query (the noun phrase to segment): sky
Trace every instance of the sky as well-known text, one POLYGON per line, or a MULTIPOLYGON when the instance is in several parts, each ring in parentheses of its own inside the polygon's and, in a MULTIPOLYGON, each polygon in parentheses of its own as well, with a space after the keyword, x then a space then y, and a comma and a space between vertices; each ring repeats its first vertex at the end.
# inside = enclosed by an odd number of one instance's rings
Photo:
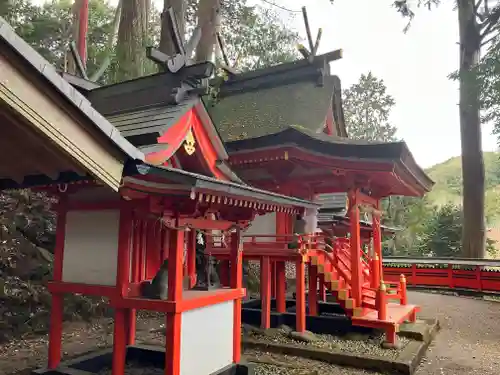
MULTIPOLYGON (((434 10, 416 9, 416 16, 408 32, 402 33, 406 22, 392 6, 393 0, 334 0, 333 6, 328 0, 268 0, 273 3, 298 12, 305 4, 314 39, 318 28, 324 29, 318 53, 325 53, 339 48, 343 49, 343 58, 331 64, 331 73, 339 76, 344 89, 356 83, 361 75, 370 71, 377 77, 384 80, 389 93, 394 97, 396 104, 389 121, 398 128, 397 136, 405 140, 416 160, 422 167, 426 168, 460 154, 460 142, 458 108, 458 84, 448 79, 448 75, 458 68, 458 30, 457 13, 453 9, 454 0, 442 0, 442 4, 434 10)), ((247 2, 273 8, 305 38, 305 31, 300 13, 291 13, 269 4, 264 0, 249 0, 247 2)), ((483 151, 497 150, 496 137, 491 134, 492 126, 483 125, 483 151)), ((163 0, 152 0, 158 7, 162 7, 163 0)), ((39 3, 44 0, 33 0, 39 3)))

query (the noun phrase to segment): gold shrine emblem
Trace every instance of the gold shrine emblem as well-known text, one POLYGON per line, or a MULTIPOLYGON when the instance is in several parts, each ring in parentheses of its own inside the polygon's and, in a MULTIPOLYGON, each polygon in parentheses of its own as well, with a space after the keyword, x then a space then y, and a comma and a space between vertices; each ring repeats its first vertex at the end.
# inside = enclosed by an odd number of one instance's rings
POLYGON ((190 129, 185 139, 184 146, 184 148, 186 152, 188 155, 192 155, 196 150, 195 145, 196 142, 194 136, 192 132, 192 129, 190 129))

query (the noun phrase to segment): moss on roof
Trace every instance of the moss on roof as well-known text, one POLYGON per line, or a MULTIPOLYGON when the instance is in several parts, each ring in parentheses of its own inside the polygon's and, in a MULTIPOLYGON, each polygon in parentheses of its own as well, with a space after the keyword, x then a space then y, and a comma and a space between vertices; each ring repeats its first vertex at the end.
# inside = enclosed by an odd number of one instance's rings
POLYGON ((257 90, 248 91, 221 98, 219 102, 207 109, 224 142, 258 137, 276 133, 286 129, 292 125, 299 125, 314 133, 323 126, 329 109, 332 103, 334 88, 333 77, 325 77, 324 86, 319 86, 313 82, 301 82, 257 90))

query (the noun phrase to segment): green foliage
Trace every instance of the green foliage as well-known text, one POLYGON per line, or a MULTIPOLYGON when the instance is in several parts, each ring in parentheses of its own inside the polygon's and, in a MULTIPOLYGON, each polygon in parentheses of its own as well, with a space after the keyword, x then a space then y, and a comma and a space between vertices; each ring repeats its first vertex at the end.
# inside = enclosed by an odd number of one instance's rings
POLYGON ((426 256, 453 257, 458 257, 461 251, 461 247, 462 213, 459 207, 451 204, 446 204, 438 209, 436 213, 425 224, 418 248, 419 254, 426 256))
POLYGON ((384 225, 398 229, 395 235, 384 239, 383 244, 384 254, 389 255, 415 255, 415 250, 417 246, 426 221, 431 214, 428 202, 426 198, 423 199, 410 197, 401 197, 395 196, 382 200, 382 207, 383 211, 382 222, 384 225))
MULTIPOLYGON (((275 12, 268 9, 247 5, 246 0, 238 0, 229 2, 222 2, 222 26, 221 31, 226 47, 226 52, 230 60, 237 63, 237 68, 243 71, 255 69, 297 59, 298 53, 295 47, 299 40, 298 33, 287 27, 275 12)), ((1 2, 0 15, 8 20, 18 34, 32 46, 50 62, 60 69, 64 67, 64 56, 71 39, 72 15, 72 0, 52 0, 40 6, 32 4, 29 0, 15 0, 8 2, 1 2)), ((87 72, 89 76, 98 70, 107 55, 111 55, 111 64, 99 81, 103 83, 113 83, 117 76, 117 72, 122 64, 117 59, 114 46, 111 52, 108 47, 108 39, 113 27, 115 8, 105 0, 89 0, 89 26, 87 38, 87 72)), ((151 10, 150 23, 147 36, 148 44, 156 45, 159 41, 160 29, 160 13, 156 10, 151 10)), ((187 30, 193 30, 196 21, 195 16, 197 1, 192 0, 189 5, 187 15, 187 30)), ((150 74, 157 70, 153 63, 146 63, 144 69, 144 74, 150 74)))
MULTIPOLYGON (((0 10, 0 15, 8 20, 20 36, 50 62, 58 68, 63 69, 65 52, 68 48, 71 38, 72 16, 71 11, 73 0, 52 0, 40 6, 34 5, 29 1, 25 0, 10 1, 11 6, 0 10)), ((87 68, 89 76, 95 72, 108 52, 107 47, 108 36, 112 29, 112 23, 115 9, 103 0, 89 0, 89 32, 87 38, 87 68)))
POLYGON ((479 96, 481 107, 482 123, 493 123, 494 127, 493 133, 497 136, 498 143, 500 144, 500 59, 500 38, 497 34, 492 40, 486 53, 481 60, 479 65, 473 70, 479 86, 479 96))
MULTIPOLYGON (((225 47, 226 54, 232 65, 236 63, 236 68, 241 71, 249 71, 295 60, 301 56, 296 47, 300 40, 298 33, 287 26, 276 12, 270 9, 248 4, 246 0, 221 1, 221 34, 225 47)), ((187 30, 192 30, 196 23, 196 11, 198 0, 189 0, 187 12, 187 30)))
MULTIPOLYGON (((461 203, 462 186, 461 157, 454 157, 427 170, 428 175, 437 183, 428 195, 429 201, 433 204, 439 206, 449 203, 457 205, 461 203)), ((485 213, 487 221, 490 223, 494 222, 500 215, 500 155, 494 152, 485 152, 484 155, 486 190, 485 203, 485 213)))
POLYGON ((389 123, 389 118, 390 112, 395 104, 393 97, 387 93, 387 89, 383 81, 379 79, 370 72, 366 75, 362 74, 358 82, 344 91, 343 107, 345 120, 348 134, 351 139, 363 139, 371 141, 377 141, 386 142, 395 140, 396 127, 389 123))
MULTIPOLYGON (((462 253, 461 245, 463 222, 463 213, 460 207, 452 204, 447 204, 433 210, 434 214, 428 219, 423 228, 417 249, 419 254, 423 256, 431 256, 452 258, 453 257, 460 257, 462 253)), ((488 238, 487 243, 487 253, 492 256, 495 255, 495 242, 488 238)))

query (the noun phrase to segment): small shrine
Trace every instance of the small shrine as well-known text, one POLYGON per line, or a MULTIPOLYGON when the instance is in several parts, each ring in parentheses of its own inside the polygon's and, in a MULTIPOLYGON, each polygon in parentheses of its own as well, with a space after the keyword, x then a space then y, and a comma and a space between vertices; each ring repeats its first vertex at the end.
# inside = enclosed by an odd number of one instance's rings
MULTIPOLYGON (((404 277, 395 286, 384 282, 382 268, 380 200, 391 195, 422 196, 431 189, 433 183, 418 165, 404 142, 378 143, 349 140, 343 117, 340 78, 331 74, 331 62, 343 57, 341 51, 337 50, 321 55, 256 71, 231 76, 219 89, 218 102, 208 108, 209 114, 216 125, 228 151, 230 166, 247 184, 314 201, 319 194, 343 194, 347 220, 337 222, 329 220, 318 222, 317 209, 313 208, 305 213, 306 228, 300 233, 295 232, 295 216, 280 213, 266 215, 256 218, 245 232, 243 248, 243 258, 260 262, 261 328, 271 328, 271 321, 280 322, 280 314, 287 315, 285 263, 290 262, 295 265, 295 322, 285 321, 301 333, 307 329, 308 318, 318 315, 318 296, 324 296, 327 289, 332 294, 353 325, 385 330, 387 345, 396 345, 396 333, 400 324, 407 320, 415 320, 418 307, 407 303, 404 277), (371 218, 371 226, 363 225, 359 218, 361 207, 371 218), (308 270, 308 284, 306 288, 306 266, 308 270)), ((206 251, 222 260, 227 258, 227 249, 214 245, 206 251)))
POLYGON ((227 165, 227 154, 196 92, 214 68, 210 63, 187 66, 177 74, 171 71, 118 85, 92 88, 85 98, 81 93, 87 89, 80 78, 73 78, 74 87, 20 38, 4 20, 0 18, 0 109, 3 151, 0 155, 0 189, 39 189, 57 197, 57 228, 53 279, 48 286, 52 296, 47 368, 34 372, 38 374, 93 374, 109 367, 114 375, 123 375, 126 364, 135 361, 151 362, 167 375, 233 374, 249 372, 241 360, 241 301, 246 292, 242 285, 242 261, 241 232, 256 216, 279 212, 295 215, 317 206, 312 202, 267 191, 242 183, 227 165), (114 311, 113 348, 69 361, 62 359, 63 297, 66 293, 106 297, 114 311), (215 231, 225 234, 225 243, 231 250, 228 285, 212 283, 210 264, 206 266, 205 280, 197 280, 195 258, 196 234, 215 231), (165 348, 147 348, 135 345, 136 310, 165 312, 165 348), (170 111, 180 87, 192 92, 183 105, 170 111), (146 119, 151 121, 147 127, 137 126, 146 119), (148 86, 156 86, 156 93, 146 90, 148 86), (163 80, 174 83, 170 86, 162 86, 163 80))
MULTIPOLYGON (((0 127, 2 131, 0 162, 0 189, 40 189, 57 197, 57 231, 53 279, 49 284, 52 300, 48 363, 38 374, 95 374, 108 367, 114 375, 124 375, 125 365, 135 361, 149 361, 169 375, 247 374, 250 368, 241 361, 242 298, 247 294, 242 283, 242 260, 260 261, 260 327, 271 328, 271 302, 274 297, 277 315, 287 311, 285 262, 295 264, 295 309, 293 327, 299 333, 308 329, 308 318, 318 316, 318 302, 329 291, 351 325, 385 330, 387 345, 396 345, 396 333, 402 321, 415 321, 419 307, 408 303, 404 276, 396 286, 384 281, 382 269, 380 200, 392 195, 423 196, 434 184, 418 165, 404 142, 374 143, 349 140, 343 117, 340 78, 330 73, 330 64, 342 57, 341 49, 317 56, 317 45, 300 49, 304 59, 242 74, 223 66, 227 80, 219 81, 216 98, 209 93, 217 67, 209 61, 194 63, 190 60, 195 40, 182 45, 174 29, 175 56, 168 56, 150 47, 147 56, 161 66, 160 73, 103 87, 80 77, 58 72, 27 44, 0 18, 0 127), (107 297, 114 312, 113 348, 68 361, 62 358, 62 332, 63 294, 78 294, 107 297), (136 342, 136 310, 165 312, 165 348, 143 347, 136 342), (345 193, 347 220, 318 220, 317 194, 345 193), (205 238, 203 269, 196 269, 196 238, 205 238), (372 217, 370 227, 360 222, 360 207, 372 217), (220 261, 218 274, 213 271, 212 257, 220 261), (297 222, 305 223, 299 231, 297 222)), ((175 20, 169 12, 171 26, 175 29, 175 20)))

